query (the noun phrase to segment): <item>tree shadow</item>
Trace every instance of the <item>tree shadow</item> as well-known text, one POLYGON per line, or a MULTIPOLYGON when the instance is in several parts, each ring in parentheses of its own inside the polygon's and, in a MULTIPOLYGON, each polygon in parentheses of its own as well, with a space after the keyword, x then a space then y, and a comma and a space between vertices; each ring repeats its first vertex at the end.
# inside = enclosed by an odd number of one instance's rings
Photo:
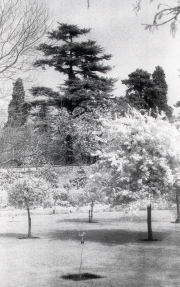
POLYGON ((2 233, 0 234, 0 238, 8 238, 23 239, 38 239, 41 237, 34 236, 28 237, 26 233, 9 233, 5 232, 7 233, 2 233))
POLYGON ((61 276, 62 279, 77 281, 85 280, 94 279, 99 279, 104 277, 101 276, 96 274, 88 273, 82 273, 84 274, 79 275, 81 274, 70 274, 61 276))
MULTIPOLYGON (((118 245, 130 243, 138 243, 143 241, 144 240, 146 241, 147 236, 147 232, 141 232, 128 230, 116 229, 117 230, 113 229, 112 230, 108 229, 101 229, 97 230, 84 230, 85 234, 84 238, 85 242, 95 242, 107 245, 118 245)), ((63 240, 80 241, 80 238, 77 230, 56 230, 55 232, 47 233, 48 237, 52 240, 63 240)), ((161 241, 165 236, 165 232, 161 233, 157 232, 152 234, 155 236, 153 237, 161 241)))
POLYGON ((23 234, 21 233, 0 233, 0 238, 14 238, 18 239, 19 238, 23 238, 27 236, 24 232, 23 234))
MULTIPOLYGON (((66 222, 73 223, 86 223, 84 224, 90 223, 89 220, 88 216, 87 218, 77 218, 69 219, 57 220, 58 223, 66 222)), ((91 223, 98 223, 98 220, 96 219, 93 220, 93 218, 91 223)))

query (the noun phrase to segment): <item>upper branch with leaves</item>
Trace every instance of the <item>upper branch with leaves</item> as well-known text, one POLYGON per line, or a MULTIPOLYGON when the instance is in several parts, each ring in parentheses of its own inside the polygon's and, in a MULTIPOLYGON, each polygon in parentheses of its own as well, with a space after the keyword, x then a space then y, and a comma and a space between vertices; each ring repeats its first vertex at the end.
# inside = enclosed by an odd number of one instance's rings
MULTIPOLYGON (((180 5, 180 1, 176 0, 178 1, 174 1, 178 4, 174 4, 168 5, 162 3, 158 3, 157 9, 154 16, 152 24, 141 24, 145 26, 145 29, 147 29, 151 31, 158 28, 160 26, 161 26, 165 25, 169 23, 170 25, 170 30, 172 35, 174 36, 177 30, 177 23, 179 23, 179 20, 178 20, 180 13, 180 5)), ((143 1, 144 0, 138 0, 134 6, 134 11, 139 12, 141 9, 141 5, 143 1)), ((150 4, 155 0, 150 0, 149 2, 150 4)))

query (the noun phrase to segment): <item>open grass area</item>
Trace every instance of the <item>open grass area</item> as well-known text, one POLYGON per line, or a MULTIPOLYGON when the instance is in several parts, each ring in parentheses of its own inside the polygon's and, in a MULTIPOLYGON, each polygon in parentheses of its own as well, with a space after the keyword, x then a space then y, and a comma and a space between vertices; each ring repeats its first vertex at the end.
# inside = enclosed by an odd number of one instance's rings
POLYGON ((154 237, 160 241, 147 242, 142 240, 147 238, 146 211, 139 211, 136 217, 124 216, 118 212, 103 212, 94 214, 94 219, 95 223, 88 223, 88 215, 84 213, 76 213, 52 215, 32 215, 32 232, 33 236, 40 237, 35 239, 18 239, 27 235, 27 220, 26 216, 16 216, 12 221, 12 217, 0 217, 0 286, 5 287, 53 287, 68 286, 66 287, 84 286, 113 287, 118 286, 127 287, 131 286, 136 287, 150 287, 161 286, 165 287, 180 286, 180 224, 173 223, 175 216, 169 211, 153 211, 152 216, 153 221, 152 225, 154 233, 154 237), (82 273, 96 274, 102 278, 76 281, 60 278, 69 274, 78 274, 80 264, 82 247, 79 234, 80 230, 85 232, 85 243, 83 246, 83 256, 82 273))

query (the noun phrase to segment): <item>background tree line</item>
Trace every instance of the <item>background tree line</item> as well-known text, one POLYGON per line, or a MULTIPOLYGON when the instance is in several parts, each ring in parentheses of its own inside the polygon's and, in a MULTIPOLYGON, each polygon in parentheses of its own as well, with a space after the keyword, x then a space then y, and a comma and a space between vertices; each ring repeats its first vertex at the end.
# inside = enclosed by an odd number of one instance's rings
POLYGON ((15 166, 28 165, 59 164, 79 164, 83 163, 88 164, 94 163, 99 157, 92 155, 96 153, 96 148, 92 143, 91 137, 83 133, 83 129, 92 130, 98 125, 97 120, 100 116, 110 112, 113 118, 118 113, 123 117, 130 107, 145 112, 149 111, 152 116, 156 117, 158 113, 163 112, 170 119, 172 115, 172 108, 168 106, 168 100, 167 96, 168 88, 165 77, 165 73, 161 67, 157 66, 152 75, 146 71, 139 69, 128 75, 128 79, 122 80, 122 84, 127 85, 126 95, 123 97, 114 97, 113 90, 116 79, 109 78, 105 76, 112 68, 103 62, 110 60, 112 56, 104 53, 104 49, 95 42, 90 40, 83 41, 78 39, 87 35, 91 29, 82 29, 75 25, 70 25, 62 23, 58 23, 57 29, 47 33, 47 42, 39 45, 36 49, 42 53, 43 58, 39 59, 34 62, 34 67, 45 69, 52 67, 56 71, 65 75, 64 84, 60 86, 58 92, 46 87, 33 86, 30 90, 33 98, 30 102, 26 100, 22 79, 18 78, 14 84, 13 89, 12 99, 9 104, 8 111, 8 119, 1 134, 1 157, 0 162, 1 166, 14 164, 15 166))

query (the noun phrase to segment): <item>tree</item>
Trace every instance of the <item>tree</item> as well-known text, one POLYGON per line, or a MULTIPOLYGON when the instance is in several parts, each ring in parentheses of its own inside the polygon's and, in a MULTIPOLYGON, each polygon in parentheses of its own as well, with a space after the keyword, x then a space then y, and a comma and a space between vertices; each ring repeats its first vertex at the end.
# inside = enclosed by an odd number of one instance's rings
MULTIPOLYGON (((61 86, 61 92, 55 92, 51 89, 43 87, 34 87, 30 90, 33 96, 36 97, 32 103, 31 101, 31 106, 42 106, 42 105, 55 107, 59 109, 66 108, 70 116, 74 118, 86 112, 90 112, 99 105, 106 105, 111 97, 111 93, 113 88, 114 80, 100 76, 100 74, 106 74, 111 68, 103 64, 103 60, 109 60, 112 56, 103 53, 103 49, 93 41, 89 40, 80 42, 78 38, 85 35, 90 32, 90 29, 80 29, 78 26, 59 23, 58 29, 48 33, 48 38, 52 42, 49 44, 45 43, 38 46, 37 49, 43 53, 46 58, 38 60, 34 63, 34 67, 40 67, 44 68, 48 66, 65 75, 66 77, 63 88, 61 86), (44 95, 47 99, 42 100, 39 96, 44 95)), ((65 140, 66 144, 66 163, 71 164, 74 160, 73 144, 72 131, 70 131, 66 136, 65 140)))
POLYGON ((100 117, 98 120, 101 129, 94 126, 94 131, 92 134, 93 140, 97 147, 96 152, 99 156, 99 160, 92 168, 88 183, 84 189, 90 193, 99 195, 101 202, 111 203, 117 205, 122 205, 143 200, 153 200, 157 198, 163 201, 175 201, 179 187, 178 183, 180 162, 180 148, 179 146, 180 134, 175 125, 163 120, 163 115, 159 115, 156 119, 147 115, 142 115, 137 111, 132 109, 127 113, 125 117, 118 117, 114 120, 110 117, 100 117), (101 143, 98 149, 99 140, 101 143))
POLYGON ((25 93, 23 85, 22 79, 18 78, 14 84, 13 89, 12 99, 9 104, 8 109, 8 120, 5 126, 8 127, 16 127, 24 125, 27 119, 28 114, 27 106, 25 103, 25 93))
POLYGON ((69 113, 73 113, 75 109, 79 109, 83 112, 93 108, 91 107, 95 105, 110 97, 114 82, 114 80, 103 77, 99 74, 105 74, 112 68, 103 64, 103 60, 110 60, 111 56, 103 53, 103 49, 93 41, 89 40, 81 42, 77 41, 80 36, 84 36, 90 32, 90 29, 80 29, 78 26, 59 23, 58 29, 48 33, 48 39, 52 41, 50 45, 45 43, 38 46, 37 49, 42 52, 46 58, 38 60, 34 63, 34 67, 40 67, 44 68, 47 66, 52 67, 57 71, 63 74, 67 77, 64 83, 64 88, 61 89, 61 94, 52 91, 52 90, 42 87, 33 87, 31 90, 33 96, 46 95, 49 100, 49 105, 55 105, 61 107, 66 107, 69 113))
POLYGON ((34 46, 39 43, 39 41, 45 33, 47 28, 46 26, 48 18, 46 10, 42 3, 42 2, 31 0, 2 0, 0 4, 0 36, 1 40, 0 45, 0 79, 11 78, 19 71, 27 70, 28 65, 30 58, 34 52, 34 46))
POLYGON ((126 95, 127 99, 128 97, 129 102, 133 104, 133 106, 137 107, 139 109, 145 109, 149 108, 148 104, 146 100, 146 97, 148 89, 152 87, 151 75, 147 72, 141 69, 136 69, 136 71, 128 75, 129 78, 124 80, 122 80, 122 84, 124 84, 127 86, 126 95))
POLYGON ((152 106, 154 105, 154 109, 156 104, 157 108, 158 106, 159 111, 164 111, 169 118, 172 114, 172 109, 169 105, 168 107, 168 97, 167 99, 168 86, 166 82, 164 70, 159 66, 158 65, 155 69, 155 70, 152 75, 153 88, 152 91, 152 99, 155 99, 154 103, 152 101, 152 106))
POLYGON ((165 78, 165 74, 163 70, 160 66, 157 66, 154 71, 152 75, 142 69, 138 69, 134 72, 128 75, 129 79, 122 80, 122 83, 126 85, 127 87, 126 93, 126 97, 131 105, 136 108, 140 110, 141 108, 146 110, 151 109, 153 114, 157 114, 157 108, 159 112, 164 111, 169 118, 172 114, 172 108, 168 106, 167 101, 167 95, 168 87, 165 78))
POLYGON ((12 206, 20 208, 24 208, 27 210, 28 218, 28 238, 31 238, 31 219, 30 208, 35 207, 42 203, 44 198, 45 198, 45 192, 44 192, 40 189, 35 189, 35 186, 32 185, 32 181, 30 181, 25 179, 23 180, 18 180, 13 186, 11 190, 10 188, 9 195, 9 202, 12 206))

